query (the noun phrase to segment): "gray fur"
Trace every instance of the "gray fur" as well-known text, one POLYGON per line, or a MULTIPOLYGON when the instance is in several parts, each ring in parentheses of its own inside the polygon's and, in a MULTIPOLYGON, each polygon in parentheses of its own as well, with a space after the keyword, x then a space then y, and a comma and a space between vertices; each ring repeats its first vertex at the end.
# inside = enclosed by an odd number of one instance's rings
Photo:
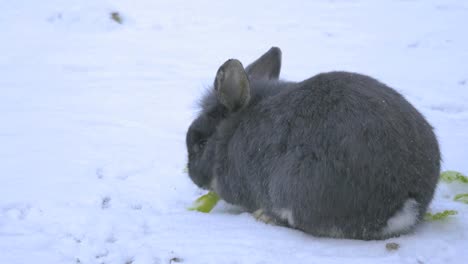
POLYGON ((250 86, 248 78, 246 73, 241 63, 237 60, 231 59, 224 63, 219 69, 216 76, 214 88, 216 92, 217 96, 219 102, 223 105, 230 111, 235 111, 247 105, 250 99, 250 86))
MULTIPOLYGON (((273 48, 245 70, 248 77, 249 100, 239 100, 241 92, 231 92, 232 97, 220 102, 219 87, 210 91, 202 100, 202 110, 197 119, 193 121, 187 133, 188 165, 190 178, 200 187, 209 189, 212 182, 216 182, 215 191, 227 202, 242 206, 251 213, 260 209, 276 222, 287 225, 283 217, 274 212, 280 210, 291 210, 294 227, 316 236, 341 237, 359 239, 383 239, 411 231, 414 225, 395 233, 384 232, 388 220, 402 209, 408 198, 417 201, 418 221, 422 218, 433 196, 440 172, 440 155, 438 143, 432 127, 418 111, 396 91, 373 78, 356 73, 342 72, 322 73, 301 82, 286 82, 278 80, 282 54, 278 48, 273 48), (229 107, 229 101, 240 103, 242 107, 229 107)), ((231 78, 222 85, 235 87, 239 81, 231 78)), ((229 67, 222 69, 230 71, 229 67)))
POLYGON ((273 47, 254 62, 249 65, 246 70, 250 78, 260 80, 267 80, 278 79, 280 74, 281 64, 281 51, 278 47, 273 47))

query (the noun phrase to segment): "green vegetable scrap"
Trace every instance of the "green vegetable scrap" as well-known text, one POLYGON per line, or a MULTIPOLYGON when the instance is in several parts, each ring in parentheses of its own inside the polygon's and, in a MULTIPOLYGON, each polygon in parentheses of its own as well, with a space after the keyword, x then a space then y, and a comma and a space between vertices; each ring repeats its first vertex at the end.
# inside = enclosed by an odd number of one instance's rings
POLYGON ((468 183, 468 177, 465 176, 459 172, 455 171, 446 171, 441 173, 440 177, 442 181, 449 183, 456 181, 458 181, 464 183, 468 183))
POLYGON ((116 23, 121 24, 122 24, 123 21, 121 16, 119 12, 112 12, 111 15, 111 19, 115 21, 116 23))
POLYGON ((391 242, 386 244, 386 248, 388 251, 392 251, 397 250, 401 247, 400 246, 398 243, 391 242))
POLYGON ((438 221, 443 220, 452 215, 454 215, 458 214, 458 212, 454 210, 444 210, 443 212, 435 213, 436 214, 429 213, 429 212, 425 214, 424 220, 429 221, 438 221))
POLYGON ((455 195, 454 200, 455 201, 463 202, 464 203, 468 204, 468 193, 463 193, 465 194, 459 194, 455 195))
POLYGON ((193 206, 193 207, 187 209, 189 210, 193 210, 205 213, 209 213, 215 206, 220 199, 220 197, 215 193, 210 191, 206 194, 198 198, 195 202, 193 206))

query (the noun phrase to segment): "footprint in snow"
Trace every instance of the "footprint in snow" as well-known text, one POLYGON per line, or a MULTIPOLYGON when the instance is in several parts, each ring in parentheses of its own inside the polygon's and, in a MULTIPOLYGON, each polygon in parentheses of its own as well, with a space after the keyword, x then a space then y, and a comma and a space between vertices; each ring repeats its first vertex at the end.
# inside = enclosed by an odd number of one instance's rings
POLYGON ((411 43, 406 46, 409 48, 418 48, 420 44, 417 40, 416 42, 411 43))
POLYGON ((112 233, 105 241, 107 243, 113 244, 114 243, 118 240, 117 239, 112 233))
POLYGON ((104 209, 102 210, 110 208, 110 206, 111 198, 109 196, 105 196, 107 197, 102 198, 101 204, 101 208, 104 209))
POLYGON ((97 168, 95 172, 97 178, 99 179, 103 179, 104 177, 104 170, 101 168, 97 168))
POLYGON ((133 210, 142 210, 143 206, 140 204, 133 204, 129 207, 133 210))
POLYGON ((22 204, 14 204, 16 205, 12 205, 2 208, 2 214, 10 219, 23 220, 25 219, 31 210, 32 207, 30 205, 22 204))
POLYGON ((55 14, 54 14, 47 18, 47 21, 51 23, 54 23, 55 21, 62 20, 62 13, 57 13, 55 14))
POLYGON ((117 175, 114 177, 120 180, 126 180, 130 177, 137 176, 135 175, 140 175, 145 173, 153 168, 153 165, 149 165, 149 166, 132 169, 131 170, 127 170, 117 175))
POLYGON ((109 255, 109 252, 106 248, 105 250, 101 252, 96 255, 95 256, 96 260, 97 259, 103 258, 109 255))
POLYGON ((450 104, 441 104, 439 105, 433 105, 429 106, 430 109, 436 111, 442 112, 450 114, 456 114, 461 113, 466 111, 464 107, 460 105, 450 104))

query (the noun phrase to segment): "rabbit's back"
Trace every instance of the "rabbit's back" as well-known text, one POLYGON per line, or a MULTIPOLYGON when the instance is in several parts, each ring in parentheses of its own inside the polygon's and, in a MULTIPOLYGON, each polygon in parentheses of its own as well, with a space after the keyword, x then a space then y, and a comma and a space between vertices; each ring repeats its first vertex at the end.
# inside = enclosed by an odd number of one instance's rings
POLYGON ((242 190, 242 195, 222 195, 227 200, 253 210, 260 208, 279 218, 288 221, 290 225, 316 235, 371 239, 393 235, 404 230, 389 230, 388 221, 408 204, 414 212, 414 221, 419 220, 432 198, 439 173, 440 156, 437 141, 431 127, 420 113, 397 92, 374 79, 359 74, 342 72, 323 73, 297 84, 283 84, 284 88, 264 96, 260 93, 254 101, 224 126, 236 124, 236 128, 224 129, 232 134, 226 149, 224 175, 236 174, 236 182, 222 177, 218 179, 233 190, 242 190))

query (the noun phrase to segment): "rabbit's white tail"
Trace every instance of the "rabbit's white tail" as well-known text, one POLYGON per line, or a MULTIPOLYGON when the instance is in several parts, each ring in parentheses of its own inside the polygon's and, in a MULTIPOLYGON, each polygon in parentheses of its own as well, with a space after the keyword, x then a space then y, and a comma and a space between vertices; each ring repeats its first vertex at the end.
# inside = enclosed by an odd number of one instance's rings
POLYGON ((417 223, 418 219, 418 204, 416 200, 411 198, 406 201, 401 209, 395 213, 392 217, 388 219, 386 227, 383 228, 382 233, 384 235, 390 235, 403 233, 407 231, 413 227, 417 223))

